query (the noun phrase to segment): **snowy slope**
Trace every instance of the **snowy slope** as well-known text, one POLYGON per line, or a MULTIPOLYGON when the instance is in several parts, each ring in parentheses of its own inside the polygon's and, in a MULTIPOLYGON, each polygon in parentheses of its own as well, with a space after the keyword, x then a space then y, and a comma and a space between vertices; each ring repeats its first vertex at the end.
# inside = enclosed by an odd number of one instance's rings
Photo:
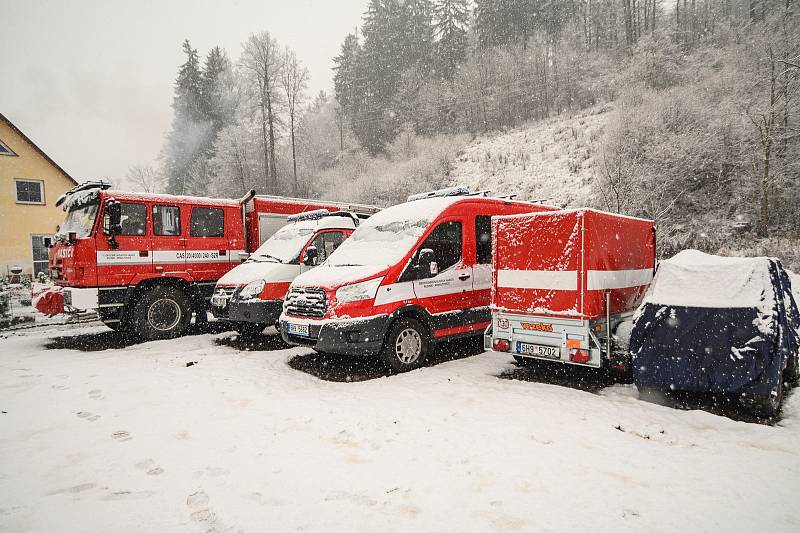
POLYGON ((579 207, 586 205, 593 176, 593 166, 597 165, 596 158, 602 157, 600 142, 602 132, 612 108, 607 106, 590 109, 572 117, 560 116, 526 125, 506 133, 483 136, 470 143, 457 158, 450 179, 452 185, 466 185, 475 190, 490 189, 494 194, 517 194, 520 199, 543 200, 561 206, 579 207))
POLYGON ((0 339, 0 391, 1 419, 0 531, 87 531, 349 531, 798 531, 800 522, 795 506, 800 481, 800 396, 791 395, 779 426, 741 423, 700 411, 679 411, 639 401, 630 385, 612 387, 595 394, 549 384, 496 378, 510 366, 507 357, 484 354, 396 376, 355 383, 330 383, 286 366, 290 357, 310 351, 301 349, 250 352, 223 345, 232 334, 204 335, 95 352, 67 349, 108 333, 98 327, 20 334, 0 339), (64 338, 48 350, 49 337, 83 334, 77 341, 64 338))

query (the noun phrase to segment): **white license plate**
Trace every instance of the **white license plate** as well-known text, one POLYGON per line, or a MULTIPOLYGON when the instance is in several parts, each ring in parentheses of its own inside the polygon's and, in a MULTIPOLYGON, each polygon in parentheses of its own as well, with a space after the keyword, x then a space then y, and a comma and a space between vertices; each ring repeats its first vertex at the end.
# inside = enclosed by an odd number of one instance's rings
POLYGON ((287 330, 289 334, 304 336, 309 336, 309 326, 306 324, 299 324, 287 323, 287 330))
POLYGON ((554 359, 560 359, 560 350, 558 347, 546 346, 531 344, 517 341, 517 353, 539 357, 554 359))
POLYGON ((223 296, 213 296, 211 300, 212 305, 214 306, 221 307, 225 307, 227 304, 228 298, 223 296))

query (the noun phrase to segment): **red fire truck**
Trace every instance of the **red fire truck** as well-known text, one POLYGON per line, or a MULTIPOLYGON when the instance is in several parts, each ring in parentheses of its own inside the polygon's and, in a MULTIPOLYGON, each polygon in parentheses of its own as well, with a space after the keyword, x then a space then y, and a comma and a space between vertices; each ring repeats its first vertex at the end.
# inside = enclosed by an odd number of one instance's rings
POLYGON ((364 221, 321 266, 300 275, 294 280, 284 301, 284 311, 280 318, 281 335, 290 344, 309 346, 318 351, 357 356, 377 356, 393 371, 406 371, 420 366, 424 361, 432 343, 460 336, 480 335, 490 323, 491 251, 490 219, 495 215, 557 210, 553 207, 469 192, 463 186, 410 196, 408 202, 390 207, 364 221))
MULTIPOLYGON (((286 215, 319 209, 375 212, 376 208, 338 203, 255 195, 253 190, 239 200, 134 193, 111 190, 108 184, 101 182, 79 184, 56 201, 67 213, 64 223, 50 242, 49 260, 50 274, 55 284, 61 287, 62 311, 97 310, 102 321, 113 329, 133 333, 146 340, 181 336, 195 312, 199 320, 205 320, 208 303, 216 281, 255 249, 285 223, 286 215)), ((55 312, 52 298, 39 298, 38 308, 49 315, 55 312)))
POLYGON ((619 215, 588 209, 577 209, 543 213, 495 217, 492 222, 495 239, 492 279, 492 323, 486 334, 486 347, 499 352, 511 353, 518 362, 525 363, 537 359, 589 366, 597 368, 608 365, 618 370, 627 370, 628 358, 623 353, 614 351, 614 332, 618 325, 634 313, 652 279, 655 267, 655 234, 653 221, 619 215))

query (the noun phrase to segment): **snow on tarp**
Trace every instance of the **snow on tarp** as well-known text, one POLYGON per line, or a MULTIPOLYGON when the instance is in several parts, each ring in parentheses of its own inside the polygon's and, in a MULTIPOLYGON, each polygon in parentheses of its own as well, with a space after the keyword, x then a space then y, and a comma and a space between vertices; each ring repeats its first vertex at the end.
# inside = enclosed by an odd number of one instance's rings
POLYGON ((610 292, 612 314, 636 309, 651 278, 655 262, 654 225, 652 221, 589 209, 573 209, 559 211, 492 217, 494 247, 492 309, 503 311, 590 318, 604 315, 606 311, 605 293, 610 292))
POLYGON ((765 287, 770 287, 770 271, 766 267, 768 259, 761 257, 723 257, 711 255, 695 250, 684 250, 673 257, 660 263, 658 273, 658 283, 654 284, 646 296, 646 302, 665 305, 720 308, 743 307, 763 307, 767 310, 772 308, 774 298, 771 292, 765 293, 765 287))
POLYGON ((767 258, 728 258, 712 256, 693 250, 688 250, 662 262, 651 287, 635 318, 630 344, 636 384, 665 389, 767 395, 775 389, 790 356, 794 356, 800 345, 800 315, 791 292, 789 277, 778 260, 767 258))

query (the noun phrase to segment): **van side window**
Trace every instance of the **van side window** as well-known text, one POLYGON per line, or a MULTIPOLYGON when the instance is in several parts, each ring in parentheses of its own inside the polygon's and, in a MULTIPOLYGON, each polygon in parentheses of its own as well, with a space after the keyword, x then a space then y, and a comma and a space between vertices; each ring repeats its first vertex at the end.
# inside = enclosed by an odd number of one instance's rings
POLYGON ((162 236, 179 236, 181 233, 180 210, 179 206, 169 206, 155 205, 152 210, 153 214, 153 230, 155 235, 162 236))
POLYGON ((338 231, 327 231, 317 235, 309 246, 316 246, 318 256, 317 264, 321 264, 342 243, 344 239, 343 233, 338 231))
POLYGON ((190 224, 190 236, 195 237, 220 237, 224 236, 224 210, 221 208, 208 208, 196 207, 192 209, 190 224))
POLYGON ((419 249, 432 249, 440 272, 445 270, 459 262, 462 256, 462 226, 461 222, 455 221, 442 222, 437 226, 420 246, 419 249))
POLYGON ((141 236, 146 234, 146 207, 144 204, 130 203, 121 203, 121 231, 120 235, 127 236, 141 236))
POLYGON ((485 215, 480 215, 475 217, 476 241, 476 264, 491 264, 492 256, 491 223, 491 216, 485 215))

